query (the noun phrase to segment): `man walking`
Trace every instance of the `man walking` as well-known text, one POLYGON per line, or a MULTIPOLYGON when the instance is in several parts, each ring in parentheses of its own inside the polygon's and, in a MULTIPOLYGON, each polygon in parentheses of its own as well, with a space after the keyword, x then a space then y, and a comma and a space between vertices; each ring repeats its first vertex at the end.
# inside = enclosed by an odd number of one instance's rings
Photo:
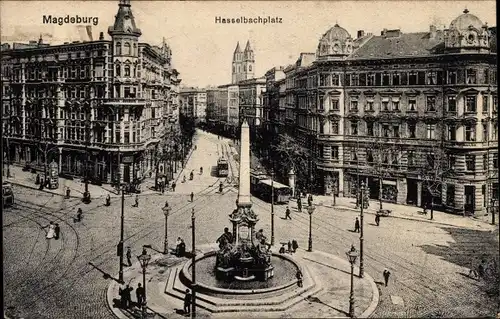
POLYGON ((172 184, 172 191, 175 192, 176 185, 175 180, 172 184))
POLYGON ((190 308, 192 300, 192 296, 189 289, 186 289, 186 291, 184 299, 184 309, 183 309, 185 314, 190 314, 190 308))
POLYGON ((375 221, 377 226, 379 226, 380 220, 380 214, 377 213, 375 217, 375 221))
POLYGON ((58 223, 55 224, 55 230, 54 228, 55 232, 54 239, 58 240, 60 235, 60 228, 58 223))
POLYGON ((129 247, 127 247, 126 258, 127 258, 128 266, 130 267, 132 265, 131 260, 131 248, 129 247))
POLYGON ((139 203, 139 199, 138 195, 136 195, 135 200, 135 204, 131 206, 135 207, 138 207, 139 203))
POLYGON ((144 289, 141 285, 141 283, 138 283, 138 287, 136 289, 136 295, 138 307, 142 306, 144 302, 144 293, 145 295, 144 289))
POLYGON ((386 269, 385 269, 383 273, 385 285, 387 287, 389 279, 390 273, 390 271, 386 269))
POLYGON ((194 194, 195 193, 191 192, 190 197, 191 202, 193 202, 194 194))
POLYGON ((356 217, 355 223, 355 227, 354 231, 356 232, 360 232, 360 223, 358 217, 356 217))
POLYGON ((285 219, 290 219, 291 221, 290 210, 288 206, 287 206, 285 214, 286 214, 285 217, 285 219))
POLYGON ((299 212, 302 212, 302 204, 301 199, 299 196, 297 199, 297 208, 299 212))

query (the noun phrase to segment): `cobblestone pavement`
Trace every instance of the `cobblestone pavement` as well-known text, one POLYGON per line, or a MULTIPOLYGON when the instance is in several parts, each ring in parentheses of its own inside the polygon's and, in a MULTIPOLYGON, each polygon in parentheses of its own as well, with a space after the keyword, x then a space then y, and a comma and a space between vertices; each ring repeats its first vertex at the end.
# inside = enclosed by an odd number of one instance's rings
MULTIPOLYGON (((77 198, 65 200, 61 196, 21 187, 14 186, 17 204, 3 212, 4 268, 4 306, 10 314, 27 318, 114 318, 106 303, 106 288, 110 285, 103 272, 115 277, 118 272, 119 259, 116 255, 116 245, 119 241, 120 225, 120 198, 113 198, 111 207, 103 206, 104 200, 95 200, 86 206, 77 198), (59 222, 62 235, 59 240, 45 240, 45 231, 39 228, 50 221, 59 222), (77 207, 82 207, 85 215, 81 223, 73 222, 77 207)), ((440 311, 446 316, 494 316, 496 303, 487 298, 482 291, 483 283, 466 277, 472 256, 498 256, 498 235, 493 235, 491 230, 465 227, 456 227, 395 218, 383 218, 379 227, 373 225, 373 215, 365 215, 364 263, 366 271, 378 281, 382 281, 382 271, 387 267, 392 273, 388 288, 379 286, 382 300, 372 317, 412 317, 425 315, 433 311, 440 311), (391 296, 402 297, 403 303, 393 304, 391 296)), ((161 209, 167 199, 172 209, 169 219, 169 240, 172 246, 178 236, 184 238, 189 251, 191 246, 190 233, 191 209, 195 207, 197 244, 213 243, 225 226, 229 226, 228 215, 235 206, 237 191, 226 184, 223 195, 218 193, 218 179, 212 176, 198 174, 200 165, 215 165, 218 144, 227 144, 227 140, 219 140, 212 135, 200 132, 197 147, 186 167, 195 170, 195 180, 179 184, 177 193, 153 194, 142 197, 138 208, 132 208, 133 196, 125 196, 125 246, 131 246, 134 255, 139 255, 143 244, 151 244, 156 250, 163 250, 164 215, 161 209), (191 190, 195 193, 194 202, 188 201, 191 190)), ((352 243, 358 247, 359 235, 351 231, 357 213, 347 209, 318 206, 312 217, 313 235, 313 248, 343 257, 352 243)), ((307 247, 309 217, 307 213, 297 213, 292 204, 292 220, 284 220, 285 205, 275 207, 276 242, 295 238, 303 249, 307 247)), ((254 198, 254 210, 259 216, 258 228, 263 228, 269 236, 271 214, 270 205, 254 198)))

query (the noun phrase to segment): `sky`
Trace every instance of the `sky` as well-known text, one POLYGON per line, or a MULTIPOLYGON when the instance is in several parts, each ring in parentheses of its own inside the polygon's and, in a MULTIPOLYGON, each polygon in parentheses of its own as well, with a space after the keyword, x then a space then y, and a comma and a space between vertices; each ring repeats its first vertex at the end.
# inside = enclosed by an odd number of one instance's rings
MULTIPOLYGON (((140 41, 159 46, 164 36, 173 50, 173 65, 180 73, 183 85, 203 87, 230 83, 232 56, 238 40, 243 49, 249 38, 255 54, 255 76, 263 76, 271 67, 294 63, 301 52, 315 52, 320 38, 326 31, 337 23, 344 28, 355 38, 359 29, 379 36, 382 29, 401 29, 403 33, 428 31, 431 23, 441 28, 448 27, 451 21, 462 13, 465 8, 491 26, 496 25, 496 1, 447 1, 443 0, 427 1, 228 1, 131 1, 132 9, 137 26, 143 31, 140 41), (242 16, 256 18, 279 17, 282 23, 270 24, 216 24, 216 17, 237 18, 242 16)), ((118 1, 36 1, 0 1, 0 33, 2 42, 24 42, 38 39, 41 33, 46 43, 56 44, 83 39, 76 25, 64 25, 42 24, 43 15, 62 16, 90 16, 99 18, 97 25, 92 27, 94 39, 98 38, 100 32, 104 32, 106 40, 111 38, 107 35, 108 26, 112 25, 118 8, 118 1)))

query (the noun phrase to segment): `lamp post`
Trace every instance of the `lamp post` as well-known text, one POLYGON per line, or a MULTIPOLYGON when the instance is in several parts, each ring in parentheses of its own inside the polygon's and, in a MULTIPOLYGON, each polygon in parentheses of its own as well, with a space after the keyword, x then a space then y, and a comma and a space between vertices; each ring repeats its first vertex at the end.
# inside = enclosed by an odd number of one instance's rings
POLYGON ((168 246, 168 217, 171 209, 168 205, 168 202, 166 202, 165 206, 163 209, 163 210, 165 217, 165 226, 164 245, 164 254, 168 254, 169 253, 168 246))
POLYGON ((308 251, 311 252, 312 252, 312 215, 315 209, 315 208, 312 204, 310 205, 309 205, 307 209, 309 214, 309 232, 308 247, 308 251))
POLYGON ((496 207, 496 202, 495 198, 492 198, 491 201, 491 205, 490 210, 492 217, 491 225, 495 225, 495 221, 496 207))
POLYGON ((363 230, 364 204, 365 188, 365 184, 363 180, 361 183, 360 195, 361 193, 360 200, 360 208, 361 206, 360 213, 360 257, 359 278, 363 278, 364 273, 363 258, 363 243, 364 239, 363 234, 363 230))
POLYGON ((349 317, 353 318, 354 316, 354 306, 355 302, 354 297, 354 289, 353 285, 354 277, 354 265, 356 261, 358 254, 358 253, 353 245, 352 245, 350 250, 346 253, 348 259, 351 265, 350 282, 350 287, 349 308, 349 317))
POLYGON ((83 194, 83 202, 87 204, 89 204, 91 201, 90 197, 90 193, 88 189, 89 180, 88 175, 88 162, 89 158, 88 153, 88 147, 90 143, 90 119, 87 118, 85 121, 86 134, 85 155, 86 156, 85 161, 85 172, 84 176, 85 184, 85 190, 83 194))
POLYGON ((192 292, 192 308, 191 317, 194 318, 196 317, 196 278, 195 249, 195 212, 193 207, 192 210, 191 214, 192 226, 192 267, 191 265, 192 271, 192 288, 191 286, 192 292))
POLYGON ((271 171, 271 246, 275 245, 274 244, 274 185, 273 183, 275 174, 273 168, 271 171))
POLYGON ((137 256, 138 259, 140 263, 142 269, 143 279, 144 296, 143 300, 142 309, 142 318, 146 318, 147 314, 147 309, 146 304, 147 306, 146 291, 146 269, 150 260, 151 260, 151 255, 147 254, 145 249, 143 249, 143 251, 141 255, 137 256))
POLYGON ((122 185, 121 190, 121 209, 120 230, 120 241, 118 245, 118 254, 120 258, 119 269, 119 282, 123 282, 123 263, 124 254, 123 256, 124 234, 124 205, 125 197, 124 199, 125 190, 124 192, 125 186, 126 185, 122 185))

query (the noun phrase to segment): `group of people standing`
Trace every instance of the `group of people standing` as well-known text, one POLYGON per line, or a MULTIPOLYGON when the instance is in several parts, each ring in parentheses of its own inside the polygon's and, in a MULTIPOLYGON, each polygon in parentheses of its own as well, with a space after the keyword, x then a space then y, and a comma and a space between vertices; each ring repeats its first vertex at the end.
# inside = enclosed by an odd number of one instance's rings
MULTIPOLYGON (((120 307, 124 309, 128 309, 132 307, 133 305, 132 299, 131 297, 131 293, 134 289, 129 285, 125 285, 127 286, 123 288, 119 288, 120 303, 120 307)), ((141 306, 144 304, 145 300, 145 291, 144 287, 142 287, 141 283, 138 283, 138 285, 136 289, 137 306, 141 306)))
POLYGON ((51 221, 50 220, 50 224, 40 228, 43 229, 48 228, 47 232, 46 233, 46 239, 50 239, 54 238, 54 239, 58 240, 60 236, 60 227, 58 223, 55 223, 51 221))
POLYGON ((279 251, 280 254, 289 253, 291 254, 295 253, 299 246, 298 247, 298 242, 294 239, 290 241, 287 242, 289 243, 282 243, 281 242, 282 246, 279 251), (285 244, 287 245, 287 249, 285 248, 285 244))

